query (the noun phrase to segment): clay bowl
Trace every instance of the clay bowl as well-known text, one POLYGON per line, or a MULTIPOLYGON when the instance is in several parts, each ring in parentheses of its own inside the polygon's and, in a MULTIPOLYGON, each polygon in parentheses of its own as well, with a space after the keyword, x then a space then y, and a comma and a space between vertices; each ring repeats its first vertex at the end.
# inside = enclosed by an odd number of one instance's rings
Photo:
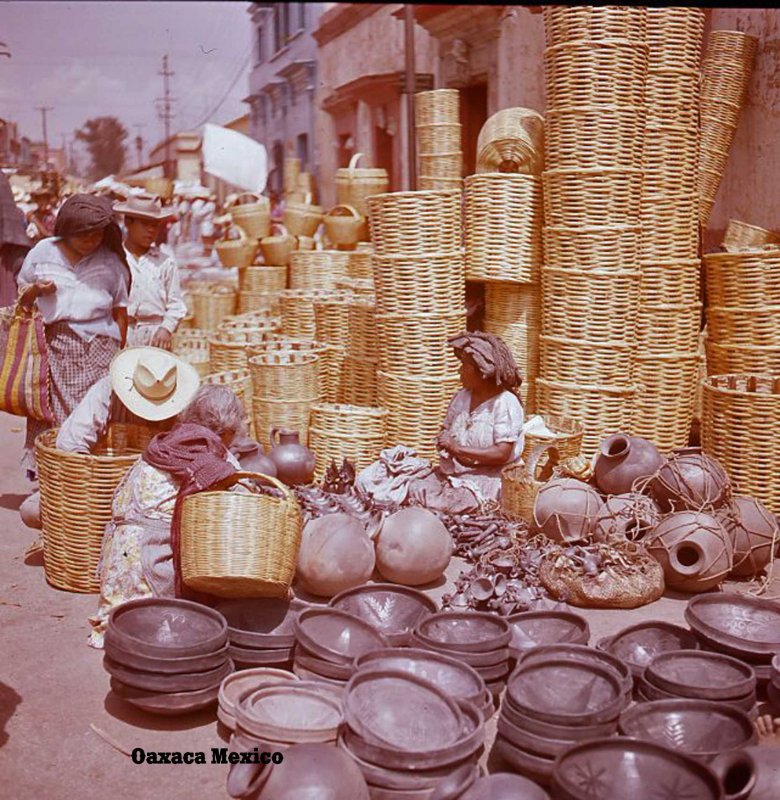
POLYGON ((394 670, 403 670, 433 683, 454 698, 469 700, 479 705, 483 703, 486 690, 485 683, 478 672, 473 668, 457 659, 430 650, 409 648, 395 649, 378 650, 361 656, 355 662, 355 671, 370 667, 378 667, 394 670))
POLYGON ((474 668, 495 666, 509 661, 510 654, 509 649, 505 647, 500 649, 483 652, 468 652, 432 644, 413 633, 410 641, 413 647, 428 650, 432 652, 450 656, 474 668))
POLYGON ((224 664, 229 657, 227 644, 212 653, 195 656, 172 658, 145 656, 130 652, 117 646, 110 637, 106 635, 104 645, 104 652, 113 662, 129 668, 143 671, 169 674, 199 672, 214 669, 224 664))
POLYGON ((294 647, 268 650, 250 648, 238 646, 231 643, 227 648, 231 658, 237 662, 254 666, 273 666, 287 663, 292 660, 294 652, 294 647))
POLYGON ((294 619, 301 611, 309 607, 309 603, 296 599, 256 598, 258 599, 234 599, 220 601, 214 608, 227 619, 229 639, 232 645, 258 649, 272 649, 291 648, 295 645, 294 619))
POLYGON ((554 772, 554 796, 570 800, 602 800, 624 798, 635 800, 657 800, 662 797, 677 800, 687 797, 697 800, 720 800, 723 796, 719 781, 713 772, 699 761, 652 742, 626 738, 611 738, 590 741, 575 745, 556 760, 554 772))
POLYGON ((660 654, 650 662, 643 673, 646 681, 663 690, 675 695, 701 699, 726 700, 742 697, 756 690, 756 674, 750 665, 731 657, 720 654, 693 650, 678 650, 660 654))
POLYGON ((323 608, 311 608, 304 611, 294 620, 296 640, 308 651, 321 659, 350 667, 357 657, 373 650, 388 647, 385 637, 365 621, 346 612, 328 607, 323 608))
POLYGON ((625 628, 612 637, 599 642, 598 647, 606 652, 628 664, 634 676, 638 677, 644 669, 658 654, 672 650, 691 649, 700 649, 695 635, 690 631, 682 627, 661 621, 649 621, 625 628))
POLYGON ((217 718, 220 723, 231 732, 235 730, 236 724, 235 718, 229 713, 224 711, 218 704, 216 712, 217 718))
POLYGON ((212 686, 221 684, 222 680, 234 671, 234 665, 232 661, 226 660, 217 668, 201 672, 168 674, 142 671, 121 665, 104 656, 103 663, 104 669, 113 677, 125 684, 146 691, 170 693, 188 692, 202 690, 212 686))
POLYGON ((594 725, 559 725, 539 720, 521 713, 514 709, 509 702, 504 702, 501 708, 500 719, 505 719, 515 727, 527 732, 546 739, 579 741, 611 735, 616 731, 618 721, 614 720, 594 725))
POLYGON ((780 606, 777 602, 741 595, 720 593, 699 595, 688 602, 685 612, 685 619, 696 634, 719 650, 738 656, 749 656, 762 662, 769 662, 775 653, 780 653, 780 606))
MULTIPOLYGON (((459 796, 458 800, 549 800, 549 794, 535 783, 521 776, 507 773, 498 773, 479 778, 471 785, 465 793, 459 796)), ((434 795, 431 800, 440 800, 434 795)), ((445 800, 446 796, 442 796, 441 800, 445 800)))
POLYGON ((202 690, 188 692, 170 693, 148 692, 127 685, 112 677, 110 683, 111 691, 129 704, 144 711, 162 716, 177 716, 203 710, 214 706, 217 702, 219 686, 215 685, 202 690))
POLYGON ((509 625, 506 620, 493 614, 478 612, 441 612, 426 617, 414 628, 414 637, 428 647, 444 651, 480 654, 497 651, 507 647, 512 635, 509 625))
POLYGON ((299 677, 289 671, 278 669, 261 667, 235 672, 224 679, 220 687, 219 698, 220 707, 228 714, 233 715, 238 699, 250 689, 257 689, 290 681, 298 681, 299 677))
POLYGON ((547 722, 562 725, 595 725, 616 719, 627 701, 622 680, 612 669, 591 662, 579 662, 558 658, 518 666, 508 681, 505 701, 522 714, 547 722))
POLYGON ((505 680, 509 674, 510 670, 509 660, 507 660, 495 666, 483 667, 475 667, 475 669, 485 682, 487 684, 505 680))
MULTIPOLYGON (((679 699, 698 699, 696 698, 689 698, 684 695, 677 695, 661 689, 651 683, 643 676, 637 680, 637 692, 639 698, 648 701, 679 699)), ((747 713, 751 712, 755 705, 757 700, 755 692, 751 692, 741 697, 718 701, 719 702, 730 705, 747 713)))
POLYGON ((294 660, 292 667, 292 671, 303 681, 314 681, 324 683, 338 689, 343 692, 346 685, 346 681, 329 678, 307 669, 294 660))
POLYGON ((527 752, 515 746, 502 736, 497 736, 494 745, 494 751, 515 771, 542 785, 548 785, 552 777, 555 760, 527 752))
POLYGON ((227 623, 222 615, 208 607, 186 600, 166 598, 144 598, 126 602, 113 609, 109 617, 108 626, 113 643, 124 650, 145 656, 169 658, 195 656, 212 653, 224 647, 227 641, 227 623))
POLYGON ((726 704, 714 701, 681 699, 641 703, 623 712, 619 721, 619 732, 626 736, 653 741, 697 758, 707 761, 722 753, 734 751, 755 743, 756 733, 753 725, 746 713, 726 704))
POLYGON ((556 644, 580 644, 587 645, 590 637, 589 625, 585 619, 579 615, 570 612, 552 611, 533 611, 514 614, 506 617, 511 629, 511 652, 517 658, 523 653, 538 646, 556 644))
POLYGON ((371 800, 430 800, 431 789, 417 790, 401 790, 387 789, 367 784, 370 794, 371 800))
POLYGON ((299 645, 295 652, 295 662, 306 669, 328 678, 346 683, 352 675, 354 670, 351 666, 346 666, 326 661, 310 654, 302 647, 299 645))
POLYGON ((430 795, 429 800, 452 800, 459 797, 480 778, 482 772, 478 765, 474 765, 465 764, 454 770, 447 776, 437 784, 432 794, 430 795))
POLYGON ((421 591, 394 584, 385 583, 366 585, 347 590, 334 597, 328 604, 332 607, 357 616, 381 632, 392 647, 407 646, 413 628, 425 617, 438 611, 436 603, 421 591))
POLYGON ((530 733, 514 725, 505 717, 499 717, 497 725, 497 733, 511 744, 525 751, 549 758, 554 758, 573 744, 575 740, 569 739, 551 739, 530 733))

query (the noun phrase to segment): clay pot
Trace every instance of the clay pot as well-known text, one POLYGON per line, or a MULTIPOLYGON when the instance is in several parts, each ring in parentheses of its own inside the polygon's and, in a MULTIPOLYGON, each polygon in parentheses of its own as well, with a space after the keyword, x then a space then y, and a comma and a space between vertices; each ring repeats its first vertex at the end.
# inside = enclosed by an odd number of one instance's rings
POLYGON ((603 503, 597 492, 587 484, 579 480, 568 478, 554 478, 540 489, 536 497, 531 528, 535 531, 542 533, 552 540, 559 542, 574 542, 587 538, 592 530, 593 521, 602 508, 603 503))
POLYGON ((593 528, 593 537, 596 542, 612 542, 624 540, 641 541, 661 521, 661 515, 655 501, 646 495, 636 492, 614 495, 606 498, 601 509, 595 518, 593 528))
POLYGON ((519 775, 500 773, 479 778, 464 794, 459 796, 459 800, 549 800, 549 794, 532 781, 519 775))
POLYGON ((672 454, 656 473, 649 486, 650 491, 663 512, 688 510, 697 511, 706 506, 717 508, 723 505, 729 498, 731 486, 728 476, 719 462, 703 453, 698 448, 686 448, 672 454))
POLYGON ((725 529, 714 516, 702 512, 683 511, 670 514, 658 524, 645 541, 646 549, 662 564, 667 587, 687 592, 702 592, 713 588, 723 581, 732 568, 733 558, 731 542, 725 529))
POLYGON ((778 533, 778 521, 759 501, 752 497, 738 496, 717 511, 716 517, 726 530, 731 540, 734 553, 734 565, 731 573, 731 577, 752 577, 761 572, 771 560, 773 555, 773 544, 778 533))
POLYGON ((397 512, 386 519, 376 539, 376 564, 379 571, 386 580, 408 586, 422 585, 437 580, 447 568, 452 554, 453 544, 449 533, 441 521, 432 512, 413 506, 397 512))
POLYGON ((363 584, 369 580, 373 572, 375 563, 374 545, 366 534, 363 523, 346 513, 329 514, 310 521, 304 527, 298 558, 297 575, 304 588, 316 596, 331 597, 343 591, 363 584))
POLYGON ((231 452, 236 456, 239 461, 242 470, 277 477, 276 464, 266 455, 261 445, 256 441, 248 437, 234 441, 230 448, 231 452))
POLYGON ((636 481, 653 475, 664 465, 664 458, 651 442, 641 437, 629 436, 622 433, 617 433, 601 441, 600 453, 595 463, 594 475, 597 486, 605 494, 616 495, 631 492, 636 481))
POLYGON ((780 795, 780 748, 760 746, 751 746, 736 752, 720 755, 712 761, 711 767, 722 783, 726 800, 776 800, 780 795))
POLYGON ((40 509, 40 492, 36 491, 25 499, 19 507, 19 511, 22 521, 27 527, 39 530, 42 528, 40 509))
POLYGON ((308 484, 312 481, 315 468, 315 457, 311 450, 300 443, 298 432, 285 429, 271 428, 270 437, 273 446, 268 456, 276 468, 276 477, 289 486, 308 484))

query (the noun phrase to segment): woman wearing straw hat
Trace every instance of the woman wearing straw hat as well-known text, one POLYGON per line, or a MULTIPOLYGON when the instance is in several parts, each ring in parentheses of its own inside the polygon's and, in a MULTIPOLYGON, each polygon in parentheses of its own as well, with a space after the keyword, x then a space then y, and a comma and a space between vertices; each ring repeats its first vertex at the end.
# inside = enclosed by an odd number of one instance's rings
POLYGON ((148 345, 170 350, 173 335, 187 311, 180 285, 178 270, 175 260, 161 251, 156 242, 162 222, 173 217, 173 211, 163 208, 160 197, 144 194, 129 197, 126 201, 115 205, 114 212, 124 215, 126 232, 124 246, 133 278, 128 307, 128 345, 135 346, 148 345))

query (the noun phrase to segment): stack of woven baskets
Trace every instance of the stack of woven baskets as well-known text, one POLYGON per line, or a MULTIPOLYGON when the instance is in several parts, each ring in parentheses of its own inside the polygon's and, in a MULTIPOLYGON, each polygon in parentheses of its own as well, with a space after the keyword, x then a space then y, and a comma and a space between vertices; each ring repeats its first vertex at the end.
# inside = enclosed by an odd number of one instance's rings
POLYGON ((644 169, 639 250, 641 282, 633 378, 636 388, 631 424, 632 433, 648 438, 664 450, 687 445, 694 412, 699 365, 698 340, 701 323, 698 205, 696 186, 697 171, 699 72, 705 11, 697 8, 652 8, 647 9, 648 68, 647 83, 647 111, 642 158, 644 169))
POLYGON ((704 60, 700 106, 701 128, 699 143, 698 191, 700 198, 700 219, 702 226, 707 224, 735 134, 742 106, 745 101, 748 84, 753 69, 757 46, 757 38, 738 31, 712 31, 709 36, 704 60))
POLYGON ((358 242, 369 240, 366 199, 369 195, 387 192, 389 185, 388 172, 383 168, 358 167, 359 161, 364 157, 362 153, 355 153, 350 160, 348 167, 337 169, 335 177, 335 182, 338 205, 329 211, 324 220, 326 233, 330 241, 335 245, 346 250, 354 249, 358 242))
POLYGON ((459 387, 458 364, 447 341, 465 328, 465 278, 462 251, 461 193, 457 190, 388 193, 368 198, 371 232, 375 250, 374 267, 379 365, 378 380, 378 405, 388 411, 387 426, 388 443, 411 446, 423 457, 433 458, 436 454, 435 438, 450 400, 459 387))
POLYGON ((280 313, 279 293, 287 288, 287 273, 288 269, 286 265, 270 266, 251 265, 239 270, 239 288, 237 310, 239 314, 255 311, 268 309, 276 314, 280 313))
POLYGON ((537 408, 544 412, 573 418, 584 422, 583 454, 593 453, 604 434, 628 427, 635 388, 632 382, 633 351, 636 344, 640 279, 638 257, 642 176, 642 143, 645 121, 645 86, 647 71, 646 12, 644 8, 606 6, 602 7, 544 7, 547 100, 544 186, 545 228, 544 232, 545 266, 542 272, 542 325, 540 375, 537 385, 537 408))
POLYGON ((292 254, 289 272, 289 284, 291 289, 296 290, 319 289, 336 289, 336 280, 348 276, 349 253, 335 250, 297 251, 292 254))
POLYGON ((322 391, 321 396, 325 403, 339 403, 344 397, 344 365, 349 337, 349 321, 350 305, 354 298, 351 292, 340 291, 316 298, 313 303, 315 322, 316 341, 330 345, 334 359, 334 370, 327 377, 321 376, 322 391))
POLYGON ((439 89, 415 94, 415 122, 418 163, 418 185, 421 190, 456 189, 462 187, 462 155, 459 90, 455 89, 439 89))
POLYGON ((509 108, 498 112, 489 118, 480 132, 478 144, 478 168, 481 173, 465 178, 465 251, 467 280, 485 283, 485 330, 500 336, 510 348, 523 375, 522 396, 527 410, 533 410, 535 399, 535 382, 539 370, 540 290, 542 254, 542 204, 541 183, 538 172, 543 162, 543 119, 538 113, 522 108, 509 108), (483 165, 493 170, 484 172, 483 165))

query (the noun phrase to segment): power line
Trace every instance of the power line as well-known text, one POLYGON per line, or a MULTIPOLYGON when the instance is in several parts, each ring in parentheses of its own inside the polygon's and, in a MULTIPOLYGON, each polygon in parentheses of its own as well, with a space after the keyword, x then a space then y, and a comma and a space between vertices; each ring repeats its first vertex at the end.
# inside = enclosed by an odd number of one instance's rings
POLYGON ((42 129, 44 149, 44 169, 48 161, 48 148, 47 125, 47 112, 53 110, 53 107, 42 106, 35 109, 40 111, 42 116, 42 129))
POLYGON ((219 109, 223 104, 233 89, 249 63, 252 54, 251 45, 249 51, 238 71, 238 72, 219 101, 214 108, 211 109, 207 115, 200 120, 192 129, 196 129, 208 121, 219 109))

